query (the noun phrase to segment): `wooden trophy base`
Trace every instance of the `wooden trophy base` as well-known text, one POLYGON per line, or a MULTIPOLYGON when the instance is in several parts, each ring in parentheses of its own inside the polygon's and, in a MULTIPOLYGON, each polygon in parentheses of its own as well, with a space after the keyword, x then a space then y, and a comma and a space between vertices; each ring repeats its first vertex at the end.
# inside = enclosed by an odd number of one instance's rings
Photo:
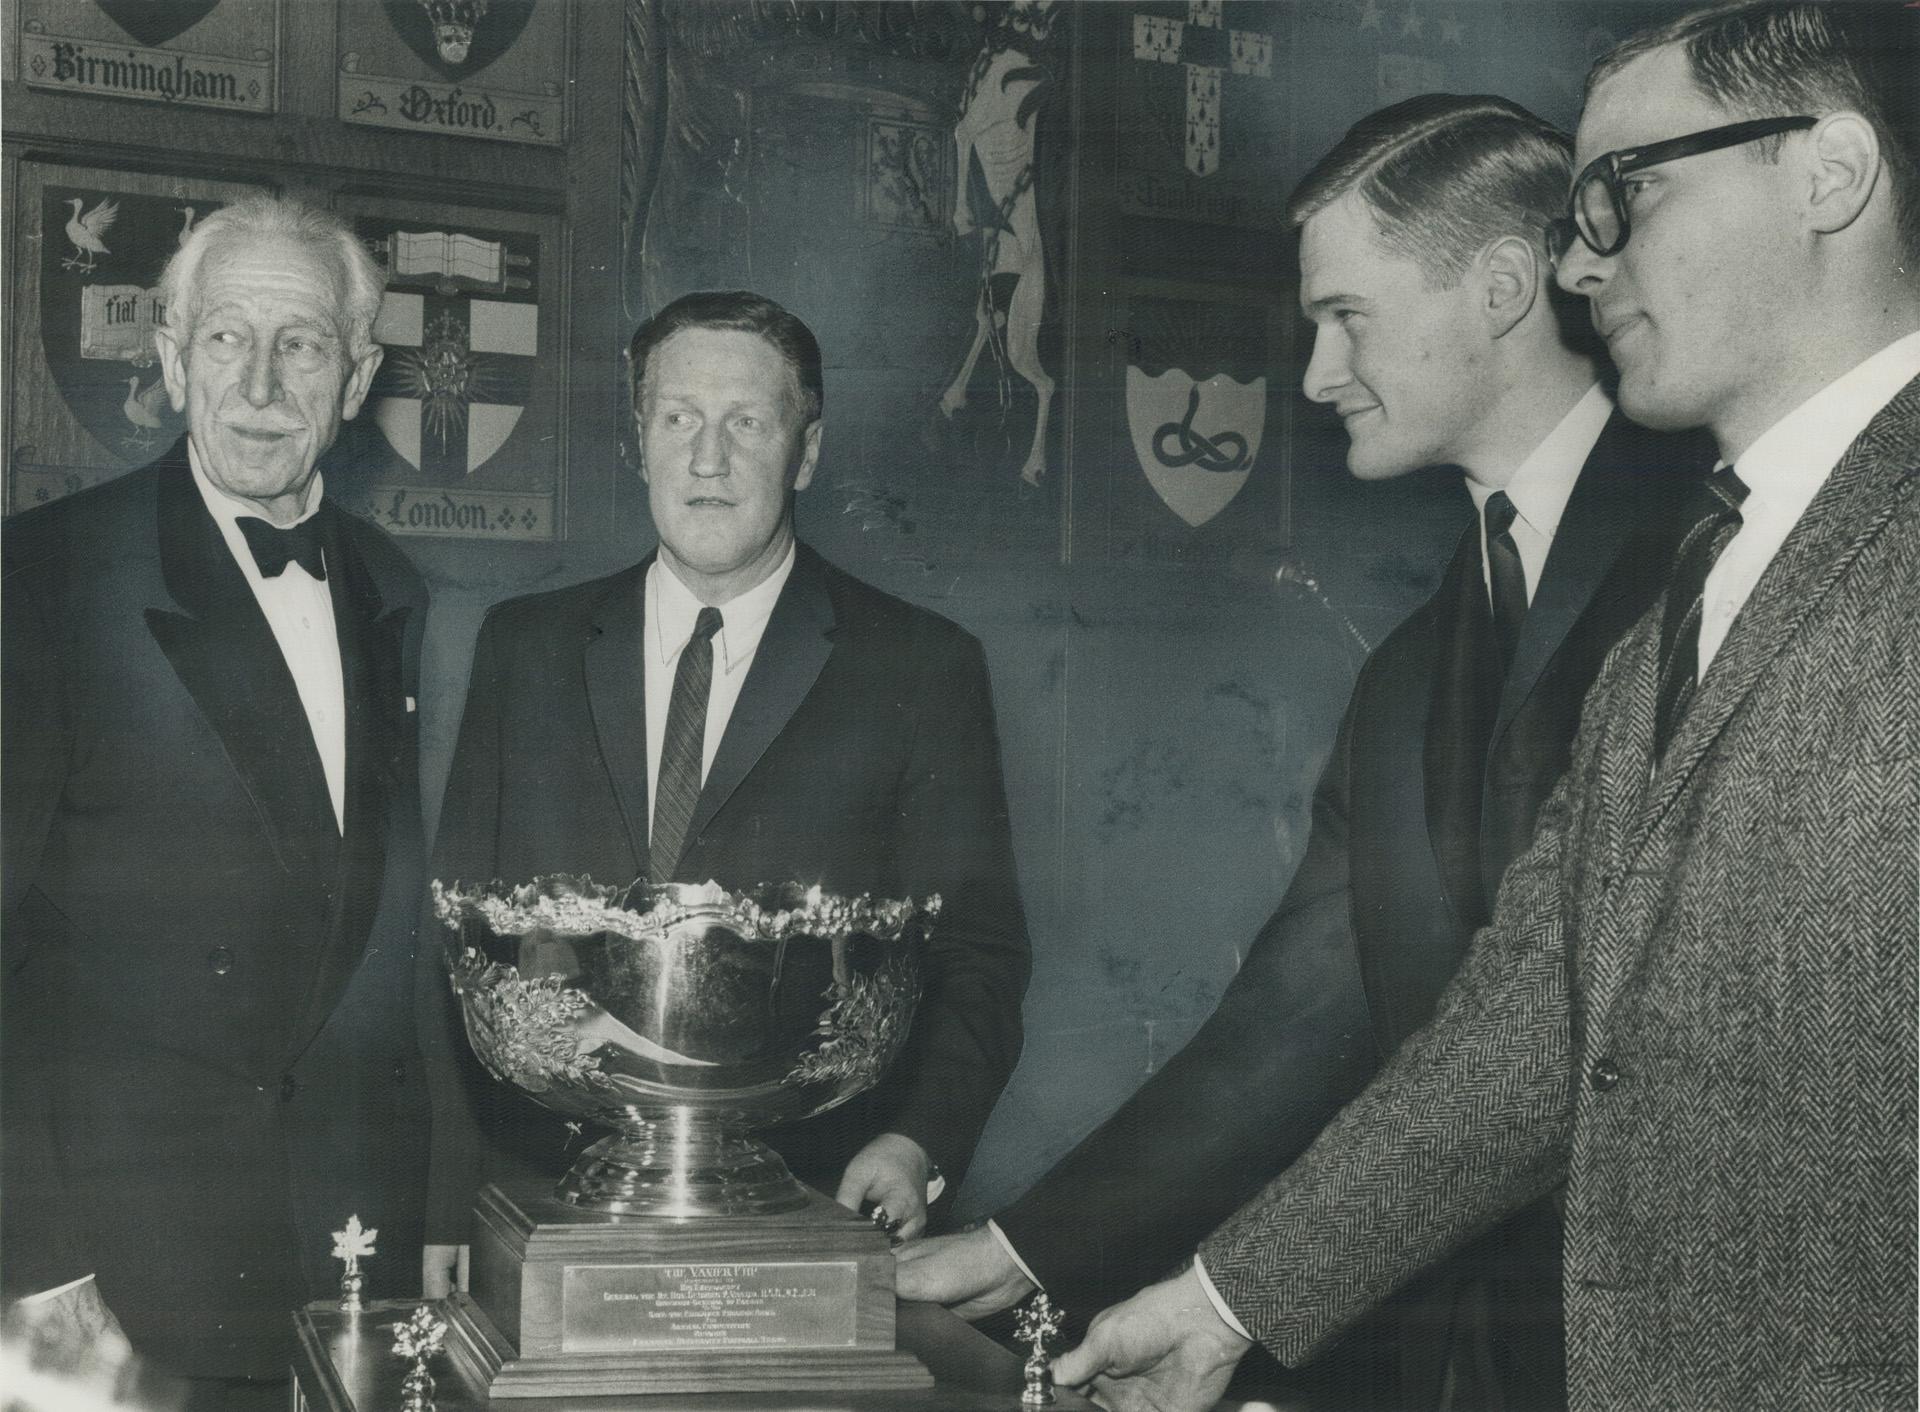
POLYGON ((894 1261, 886 1237, 869 1223, 817 1193, 796 1212, 745 1217, 670 1218, 605 1216, 560 1202, 539 1182, 484 1188, 477 1204, 469 1296, 450 1299, 449 1353, 494 1398, 834 1389, 927 1389, 933 1380, 917 1357, 895 1348, 894 1261))

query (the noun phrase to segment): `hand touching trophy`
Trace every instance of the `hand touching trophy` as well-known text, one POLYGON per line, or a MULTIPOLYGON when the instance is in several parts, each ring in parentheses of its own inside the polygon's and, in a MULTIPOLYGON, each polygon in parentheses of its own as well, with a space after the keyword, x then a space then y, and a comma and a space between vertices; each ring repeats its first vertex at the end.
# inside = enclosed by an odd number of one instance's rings
POLYGON ((927 931, 940 903, 847 898, 788 883, 735 894, 715 884, 615 887, 555 875, 519 887, 435 885, 436 907, 468 1037, 485 1068, 566 1119, 612 1126, 552 1190, 490 1186, 480 1194, 470 1300, 454 1299, 454 1356, 472 1361, 495 1397, 588 1395, 645 1385, 649 1391, 714 1391, 763 1387, 772 1368, 789 1387, 909 1387, 931 1382, 916 1360, 893 1349, 892 1263, 884 1233, 799 1183, 753 1130, 822 1113, 874 1085, 902 1048, 919 998, 927 931))

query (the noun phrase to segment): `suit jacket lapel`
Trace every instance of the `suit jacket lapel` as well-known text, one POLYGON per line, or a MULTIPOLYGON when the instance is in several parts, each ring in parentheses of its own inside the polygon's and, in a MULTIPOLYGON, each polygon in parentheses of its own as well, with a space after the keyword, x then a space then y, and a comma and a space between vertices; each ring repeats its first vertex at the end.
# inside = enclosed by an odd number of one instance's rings
POLYGON ((183 439, 163 461, 157 489, 159 559, 168 600, 146 609, 149 630, 214 732, 252 801, 283 870, 320 881, 332 871, 338 836, 321 760, 308 729, 287 727, 290 721, 304 727, 304 708, 273 633, 193 482, 183 439))
POLYGON ((645 583, 652 556, 615 578, 592 612, 583 652, 585 680, 595 731, 623 819, 637 875, 646 873, 650 823, 645 681, 645 583))
POLYGON ((793 571, 778 598, 705 781, 686 836, 690 844, 735 791, 806 698, 831 654, 835 619, 822 562, 806 546, 798 546, 793 571))
POLYGON ((1436 611, 1432 689, 1423 744, 1424 800, 1430 841, 1449 906, 1461 928, 1470 931, 1486 921, 1487 904, 1480 877, 1481 808, 1487 751, 1497 704, 1498 660, 1480 555, 1478 524, 1469 523, 1434 600, 1436 611))
POLYGON ((1537 685, 1543 673, 1593 599, 1634 524, 1633 485, 1618 469, 1623 447, 1632 439, 1630 426, 1616 410, 1589 454, 1566 506, 1526 616, 1503 690, 1494 732, 1496 742, 1537 685))
POLYGON ((1908 385, 1850 447, 1771 561, 1711 663, 1648 788, 1628 856, 1635 856, 1742 703, 1809 620, 1828 592, 1844 577, 1861 551, 1891 520, 1903 496, 1912 493, 1920 464, 1920 379, 1908 385))

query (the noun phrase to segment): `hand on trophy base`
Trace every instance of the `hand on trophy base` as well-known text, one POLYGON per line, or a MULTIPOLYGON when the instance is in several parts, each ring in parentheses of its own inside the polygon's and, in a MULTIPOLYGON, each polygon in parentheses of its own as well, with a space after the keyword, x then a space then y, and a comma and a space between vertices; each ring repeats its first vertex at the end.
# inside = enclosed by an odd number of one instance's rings
POLYGON ((839 1185, 835 1200, 856 1212, 871 1204, 886 1208, 888 1235, 910 1241, 925 1232, 927 1221, 927 1191, 932 1172, 932 1162, 920 1144, 898 1133, 882 1133, 867 1144, 850 1162, 839 1185))
POLYGON ((964 1319, 975 1321, 1014 1306, 1034 1292, 1036 1286, 1025 1276, 991 1232, 983 1226, 970 1231, 913 1242, 896 1251, 896 1288, 900 1299, 943 1304, 964 1319))

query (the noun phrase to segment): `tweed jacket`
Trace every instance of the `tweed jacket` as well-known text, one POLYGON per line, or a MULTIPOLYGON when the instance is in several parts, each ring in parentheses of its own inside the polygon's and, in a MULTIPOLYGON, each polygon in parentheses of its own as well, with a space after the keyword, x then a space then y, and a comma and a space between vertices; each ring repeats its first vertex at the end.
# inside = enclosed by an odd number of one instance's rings
MULTIPOLYGON (((1582 703, 1606 653, 1654 600, 1673 552, 1672 525, 1711 459, 1708 440, 1645 430, 1616 412, 1592 448, 1565 507, 1500 694, 1489 740, 1474 742, 1468 721, 1487 681, 1500 682, 1499 664, 1479 656, 1494 651, 1478 519, 1467 523, 1439 589, 1384 640, 1363 666, 1313 800, 1311 836, 1286 894, 1202 1030, 1107 1121, 995 1220, 1034 1274, 1065 1307, 1090 1315, 1166 1273, 1223 1219, 1298 1156, 1406 1037, 1425 1023, 1477 930, 1488 922, 1501 875, 1528 843, 1538 813, 1567 765, 1582 703)), ((1505 1394, 1523 1408, 1553 1404, 1561 1385, 1559 1211, 1543 1200, 1406 1288, 1328 1378, 1382 1385, 1377 1400, 1399 1409, 1440 1406, 1448 1353, 1499 1369, 1505 1394), (1475 1353, 1463 1304, 1493 1300, 1492 1349, 1475 1353)))
POLYGON ((1202 1244, 1207 1271, 1238 1316, 1282 1361, 1301 1362, 1383 1295, 1520 1204, 1565 1180, 1565 1280, 1570 1402, 1575 1409, 1912 1408, 1916 1392, 1916 935, 1920 925, 1920 379, 1871 421, 1794 527, 1717 653, 1662 762, 1653 755, 1660 603, 1614 649, 1588 701, 1571 766, 1436 1014, 1298 1162, 1202 1244))

